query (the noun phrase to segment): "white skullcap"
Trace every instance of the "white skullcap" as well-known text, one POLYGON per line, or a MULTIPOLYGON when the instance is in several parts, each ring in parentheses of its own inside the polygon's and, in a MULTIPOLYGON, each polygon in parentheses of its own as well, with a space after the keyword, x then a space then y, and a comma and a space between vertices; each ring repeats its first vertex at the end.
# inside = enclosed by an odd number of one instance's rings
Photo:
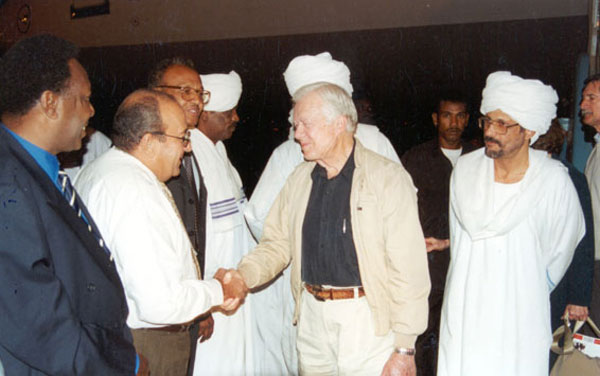
POLYGON ((204 89, 209 91, 211 93, 209 103, 205 104, 204 109, 206 111, 223 112, 228 111, 236 107, 242 92, 242 84, 240 76, 234 71, 232 71, 228 74, 214 74, 200 75, 204 89))
POLYGON ((547 132, 551 124, 552 119, 556 117, 556 105, 558 98, 556 91, 550 86, 543 84, 540 80, 524 79, 504 70, 489 75, 486 82, 486 86, 482 93, 481 113, 486 114, 496 110, 500 110, 510 116, 524 128, 536 132, 529 142, 533 144, 539 136, 547 132))
POLYGON ((303 55, 292 59, 283 75, 289 94, 293 97, 294 93, 300 88, 307 85, 319 82, 326 82, 334 84, 342 88, 352 97, 353 88, 350 82, 350 72, 347 66, 342 62, 334 60, 329 52, 324 52, 315 56, 311 55, 303 55))

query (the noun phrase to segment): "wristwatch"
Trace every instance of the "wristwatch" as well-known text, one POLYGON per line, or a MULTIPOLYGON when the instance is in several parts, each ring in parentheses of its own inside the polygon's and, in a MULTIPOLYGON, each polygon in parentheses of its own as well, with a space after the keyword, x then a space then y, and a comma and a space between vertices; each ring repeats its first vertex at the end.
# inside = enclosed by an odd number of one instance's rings
POLYGON ((399 354, 401 355, 405 355, 414 356, 415 354, 415 348, 409 348, 399 347, 395 347, 394 350, 394 352, 399 354))

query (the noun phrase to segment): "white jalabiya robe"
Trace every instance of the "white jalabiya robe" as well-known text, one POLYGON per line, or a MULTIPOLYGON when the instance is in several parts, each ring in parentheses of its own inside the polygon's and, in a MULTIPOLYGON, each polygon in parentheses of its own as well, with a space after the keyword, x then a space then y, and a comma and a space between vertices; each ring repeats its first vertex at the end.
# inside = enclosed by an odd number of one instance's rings
MULTIPOLYGON (((294 308, 294 302, 291 291, 290 278, 290 267, 284 270, 282 277, 277 279, 268 287, 259 292, 254 294, 254 329, 255 349, 262 349, 255 352, 258 373, 262 375, 298 375, 296 344, 296 328, 292 325, 294 308)), ((293 134, 290 129, 290 139, 278 146, 273 152, 265 168, 253 193, 245 212, 246 218, 252 232, 256 239, 260 239, 265 218, 288 177, 303 160, 303 156, 299 145, 293 139, 293 134)), ((401 163, 390 141, 379 130, 375 125, 358 124, 355 136, 365 147, 389 159, 401 163)))
MULTIPOLYGON (((243 216, 246 199, 239 174, 229 161, 225 147, 222 142, 214 143, 198 130, 191 131, 192 148, 200 167, 207 190, 208 199, 206 235, 205 278, 211 278, 219 268, 235 268, 240 260, 255 244, 243 216)), ((215 322, 213 337, 202 343, 198 343, 195 362, 194 375, 255 375, 251 334, 251 303, 252 297, 248 296, 245 303, 232 315, 226 315, 220 312, 212 313, 215 322)))
POLYGON ((577 194, 565 167, 559 162, 548 158, 546 153, 529 149, 529 168, 517 187, 507 187, 494 182, 494 161, 485 156, 483 148, 459 158, 451 179, 450 216, 451 258, 442 312, 438 372, 438 376, 523 375, 548 375, 548 360, 551 341, 549 294, 562 277, 570 262, 575 248, 584 233, 584 220, 577 194), (506 197, 507 188, 515 191, 512 196, 506 197), (505 192, 503 199, 497 196, 500 191, 505 192))

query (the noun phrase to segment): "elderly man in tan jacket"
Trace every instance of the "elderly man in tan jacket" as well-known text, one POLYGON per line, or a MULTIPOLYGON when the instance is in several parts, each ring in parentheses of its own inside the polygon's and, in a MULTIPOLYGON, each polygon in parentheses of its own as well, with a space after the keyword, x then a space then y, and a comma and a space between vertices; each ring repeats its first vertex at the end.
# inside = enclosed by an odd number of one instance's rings
POLYGON ((416 337, 425 330, 427 322, 427 299, 430 288, 424 239, 418 218, 416 191, 409 176, 402 166, 365 149, 354 137, 357 121, 356 109, 347 93, 336 85, 317 82, 299 89, 294 96, 294 116, 295 138, 300 145, 306 162, 300 165, 288 179, 267 218, 261 243, 239 263, 238 269, 247 287, 254 288, 267 283, 292 262, 292 288, 296 303, 295 320, 298 326, 297 344, 301 374, 357 374, 415 375, 414 346, 416 337))

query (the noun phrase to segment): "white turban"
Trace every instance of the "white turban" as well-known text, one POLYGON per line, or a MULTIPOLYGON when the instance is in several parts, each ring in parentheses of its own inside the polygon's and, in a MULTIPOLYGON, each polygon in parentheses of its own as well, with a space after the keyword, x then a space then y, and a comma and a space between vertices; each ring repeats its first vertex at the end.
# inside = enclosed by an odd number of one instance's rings
POLYGON ((232 71, 228 74, 214 74, 200 75, 204 89, 209 91, 211 93, 209 102, 203 107, 207 111, 222 112, 228 111, 236 107, 242 92, 242 84, 240 76, 234 71, 232 71))
POLYGON ((311 55, 298 56, 291 61, 283 75, 285 80, 288 91, 291 97, 300 88, 307 85, 319 82, 326 82, 334 84, 342 88, 352 97, 353 88, 350 82, 350 72, 347 66, 342 62, 334 60, 329 52, 324 52, 315 56, 311 55))
POLYGON ((546 133, 550 126, 552 119, 556 117, 556 105, 558 98, 556 91, 550 86, 543 84, 540 80, 524 79, 503 70, 489 75, 486 82, 486 86, 482 93, 481 113, 486 114, 496 110, 500 110, 510 116, 524 128, 536 132, 530 141, 530 145, 534 143, 540 135, 546 133))

